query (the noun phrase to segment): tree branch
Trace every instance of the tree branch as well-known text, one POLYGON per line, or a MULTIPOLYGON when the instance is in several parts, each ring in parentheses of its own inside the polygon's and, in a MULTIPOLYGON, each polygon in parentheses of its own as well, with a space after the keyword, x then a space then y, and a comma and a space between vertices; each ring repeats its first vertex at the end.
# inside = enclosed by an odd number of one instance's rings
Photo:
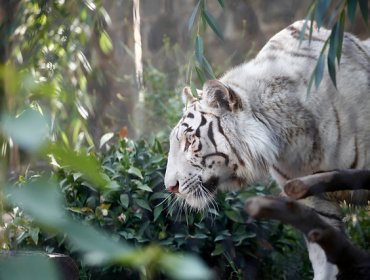
POLYGON ((290 197, 294 199, 299 199, 314 195, 325 192, 333 192, 343 190, 354 190, 365 189, 370 190, 370 170, 356 170, 346 169, 344 170, 339 170, 315 174, 290 180, 285 184, 284 188, 284 192, 290 197))
POLYGON ((282 197, 257 197, 247 200, 245 209, 252 218, 269 218, 278 220, 284 223, 292 225, 304 233, 307 239, 311 242, 316 242, 322 247, 326 254, 328 261, 338 266, 339 272, 336 279, 368 279, 370 276, 370 254, 352 245, 343 233, 335 229, 319 217, 314 210, 306 206, 288 198, 282 197))

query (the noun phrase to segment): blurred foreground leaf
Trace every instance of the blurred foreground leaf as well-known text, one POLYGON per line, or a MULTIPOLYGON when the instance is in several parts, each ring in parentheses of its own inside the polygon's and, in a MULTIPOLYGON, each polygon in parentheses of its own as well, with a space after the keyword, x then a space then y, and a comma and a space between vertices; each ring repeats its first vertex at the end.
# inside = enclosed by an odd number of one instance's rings
MULTIPOLYGON (((31 216, 47 230, 50 230, 65 234, 69 242, 75 250, 80 251, 83 255, 86 263, 90 265, 117 264, 125 266, 129 266, 156 272, 160 271, 177 279, 210 279, 210 272, 201 261, 191 256, 185 255, 181 256, 173 253, 169 253, 157 246, 149 246, 142 249, 137 249, 123 242, 110 237, 105 233, 87 224, 76 221, 70 216, 65 211, 61 194, 56 183, 52 181, 38 178, 32 182, 21 186, 8 186, 6 189, 6 196, 14 205, 18 206, 31 216)), ((34 279, 55 279, 51 277, 46 278, 38 277, 34 279)), ((26 278, 13 278, 16 279, 28 279, 26 278)))
POLYGON ((14 117, 8 115, 2 116, 2 129, 8 137, 12 138, 13 141, 23 148, 27 150, 34 151, 39 149, 45 142, 48 131, 48 126, 46 121, 43 115, 38 111, 32 108, 25 110, 19 115, 14 117))
POLYGON ((13 280, 26 280, 30 279, 45 280, 56 280, 60 279, 58 276, 57 270, 54 264, 47 258, 45 256, 32 254, 28 256, 27 255, 17 256, 1 256, 0 261, 0 279, 13 280))

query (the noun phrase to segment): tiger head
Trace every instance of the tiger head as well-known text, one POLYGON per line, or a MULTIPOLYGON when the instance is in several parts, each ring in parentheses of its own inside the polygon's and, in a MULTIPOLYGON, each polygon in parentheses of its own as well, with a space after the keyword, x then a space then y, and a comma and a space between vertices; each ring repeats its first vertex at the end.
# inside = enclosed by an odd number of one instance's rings
POLYGON ((170 147, 165 178, 165 185, 168 191, 174 193, 192 207, 200 210, 206 208, 214 199, 215 194, 218 189, 224 190, 247 183, 257 178, 267 170, 266 159, 258 153, 259 146, 253 150, 253 146, 258 146, 263 140, 261 129, 254 121, 248 104, 245 104, 236 92, 219 81, 213 80, 205 83, 199 99, 193 98, 188 87, 182 91, 187 100, 187 105, 184 110, 183 116, 170 135, 170 147), (247 131, 248 127, 252 130, 253 134, 247 131))

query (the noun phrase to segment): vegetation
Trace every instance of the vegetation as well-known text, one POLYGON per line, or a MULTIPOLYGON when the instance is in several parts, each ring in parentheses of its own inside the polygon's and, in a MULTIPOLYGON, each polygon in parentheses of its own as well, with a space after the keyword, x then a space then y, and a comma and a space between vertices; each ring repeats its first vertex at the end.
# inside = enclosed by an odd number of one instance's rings
MULTIPOLYGON (((150 279, 155 277, 181 279, 210 279, 217 275, 222 279, 243 279, 246 275, 271 279, 309 279, 312 275, 302 237, 292 228, 268 221, 258 222, 250 220, 242 210, 244 201, 247 197, 278 192, 274 184, 265 182, 240 191, 217 195, 217 205, 207 213, 178 212, 174 199, 164 191, 163 180, 168 146, 166 142, 170 127, 174 125, 181 114, 182 107, 177 88, 182 87, 184 78, 193 90, 207 79, 215 77, 215 72, 206 56, 207 30, 212 30, 222 43, 225 37, 211 7, 213 2, 222 10, 228 4, 222 1, 197 0, 189 17, 187 28, 192 33, 190 53, 164 37, 161 51, 173 54, 176 71, 166 72, 159 69, 148 59, 144 64, 145 99, 140 117, 135 117, 136 93, 131 94, 134 74, 119 72, 122 53, 129 57, 126 68, 130 68, 133 54, 126 41, 115 42, 111 16, 102 2, 89 0, 79 1, 10 0, 0 2, 0 9, 3 19, 0 23, 0 33, 4 43, 0 48, 0 104, 1 108, 0 141, 1 147, 0 170, 0 213, 3 218, 0 224, 0 243, 3 250, 37 250, 66 253, 78 261, 81 279, 114 279, 118 277, 150 279), (118 104, 112 112, 106 109, 107 99, 118 104)), ((18 267, 39 267, 38 279, 58 279, 52 265, 36 258, 32 260, 0 260, 0 279, 26 279, 30 272, 18 267)), ((339 22, 328 40, 330 63, 333 64, 333 48, 337 47, 334 58, 340 59, 340 48, 344 21, 342 15, 346 10, 351 21, 358 3, 364 19, 365 2, 347 0, 337 6, 332 23, 339 22)), ((366 209, 354 210, 349 207, 346 215, 351 236, 363 248, 370 248, 366 239, 370 229, 366 209)), ((315 0, 308 16, 317 20, 331 12, 328 6, 322 7, 324 1, 315 0)), ((131 1, 115 1, 123 7, 120 20, 125 28, 130 25, 131 1)), ((317 86, 324 66, 320 58, 314 78, 317 86)))

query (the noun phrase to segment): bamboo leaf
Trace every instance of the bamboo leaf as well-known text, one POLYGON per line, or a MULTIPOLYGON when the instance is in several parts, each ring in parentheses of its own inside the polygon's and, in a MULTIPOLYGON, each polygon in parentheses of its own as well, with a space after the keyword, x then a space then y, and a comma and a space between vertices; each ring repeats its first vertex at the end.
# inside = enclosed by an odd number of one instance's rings
POLYGON ((358 0, 359 6, 364 20, 367 25, 368 23, 368 10, 369 12, 368 4, 369 6, 368 0, 358 0))
POLYGON ((316 66, 314 74, 315 78, 315 86, 317 90, 322 80, 323 76, 324 69, 325 63, 325 55, 323 54, 321 54, 318 61, 317 66, 316 66))
POLYGON ((332 1, 324 0, 316 0, 315 18, 318 28, 319 28, 322 26, 325 15, 326 14, 331 2, 332 1))
POLYGON ((335 87, 336 87, 336 73, 335 64, 335 60, 331 60, 328 55, 328 68, 331 79, 335 87))
POLYGON ((204 83, 206 80, 203 70, 197 66, 195 66, 195 69, 198 79, 201 83, 201 84, 205 84, 204 83))
POLYGON ((216 78, 212 68, 207 59, 203 56, 203 64, 205 69, 211 77, 213 79, 215 79, 216 78))
POLYGON ((197 34, 195 42, 195 52, 196 58, 199 64, 202 65, 203 65, 203 52, 204 54, 203 42, 202 38, 197 34))
POLYGON ((329 47, 328 56, 328 68, 331 79, 335 86, 336 88, 336 74, 335 63, 335 59, 337 55, 337 52, 339 40, 339 27, 337 22, 332 29, 330 37, 329 47))
POLYGON ((340 60, 341 58, 343 41, 344 33, 345 15, 345 11, 344 9, 341 13, 339 21, 339 27, 337 31, 338 33, 338 44, 336 53, 338 65, 340 64, 340 60))
POLYGON ((225 7, 224 0, 218 0, 219 3, 222 8, 224 8, 225 7))
POLYGON ((347 3, 347 13, 348 17, 353 25, 354 22, 355 16, 356 13, 357 3, 357 1, 359 0, 348 0, 347 3))
POLYGON ((190 31, 193 27, 195 20, 196 16, 197 16, 200 5, 200 4, 202 0, 199 0, 194 9, 189 19, 188 26, 188 30, 190 31))
POLYGON ((219 38, 224 39, 223 36, 223 34, 220 28, 220 27, 215 19, 211 13, 206 9, 204 9, 202 14, 205 20, 211 28, 216 34, 219 38))

